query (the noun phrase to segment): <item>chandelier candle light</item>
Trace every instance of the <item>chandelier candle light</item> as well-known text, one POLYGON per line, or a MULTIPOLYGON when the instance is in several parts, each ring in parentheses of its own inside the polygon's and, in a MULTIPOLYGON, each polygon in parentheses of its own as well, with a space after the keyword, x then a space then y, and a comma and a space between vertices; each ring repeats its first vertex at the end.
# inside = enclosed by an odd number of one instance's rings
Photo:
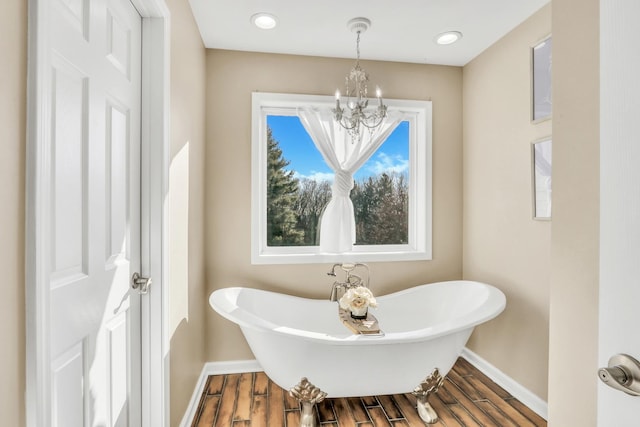
POLYGON ((350 30, 357 33, 356 46, 356 63, 345 78, 346 84, 346 109, 341 107, 340 100, 340 91, 336 90, 336 107, 332 110, 335 120, 344 128, 345 128, 351 137, 353 142, 360 142, 362 138, 362 134, 363 128, 367 128, 372 136, 382 123, 387 114, 387 107, 383 102, 380 89, 376 87, 376 97, 378 101, 378 105, 376 109, 371 111, 367 111, 369 101, 367 93, 368 74, 361 68, 359 63, 360 57, 360 35, 368 29, 371 24, 370 20, 361 17, 350 20, 347 25, 350 30))

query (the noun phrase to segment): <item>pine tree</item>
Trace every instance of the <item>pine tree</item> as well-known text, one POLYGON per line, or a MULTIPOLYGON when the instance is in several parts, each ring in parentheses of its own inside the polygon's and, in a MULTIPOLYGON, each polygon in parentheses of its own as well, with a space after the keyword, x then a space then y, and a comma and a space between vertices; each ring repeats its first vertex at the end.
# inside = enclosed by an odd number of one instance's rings
POLYGON ((379 242, 389 244, 407 244, 408 225, 407 206, 408 202, 406 181, 403 175, 391 175, 384 173, 378 177, 377 186, 377 192, 384 201, 379 204, 379 208, 376 213, 378 226, 375 229, 375 239, 379 242))
POLYGON ((299 182, 294 176, 294 172, 284 169, 291 163, 284 158, 278 142, 273 137, 271 128, 267 128, 267 245, 272 246, 291 246, 302 245, 304 240, 304 232, 297 229, 297 217, 293 207, 298 195, 299 182))
POLYGON ((356 245, 406 244, 408 240, 408 187, 405 175, 390 173, 382 173, 382 174, 364 179, 356 183, 351 193, 351 197, 354 207, 356 227, 356 245))

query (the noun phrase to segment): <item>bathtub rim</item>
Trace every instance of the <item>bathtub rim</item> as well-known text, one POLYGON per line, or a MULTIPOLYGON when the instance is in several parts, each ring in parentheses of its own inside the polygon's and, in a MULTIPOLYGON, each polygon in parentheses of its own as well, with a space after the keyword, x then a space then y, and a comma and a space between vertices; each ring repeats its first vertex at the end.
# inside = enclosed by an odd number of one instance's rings
MULTIPOLYGON (((269 333, 293 337, 309 341, 319 342, 329 345, 380 345, 431 340, 445 335, 452 334, 471 328, 497 317, 506 308, 506 298, 503 292, 494 286, 479 281, 461 280, 451 280, 418 285, 377 297, 379 303, 383 304, 386 298, 414 292, 420 288, 435 286, 445 286, 457 283, 469 284, 475 286, 479 285, 489 291, 486 301, 478 307, 456 318, 425 328, 415 329, 410 331, 386 333, 382 336, 358 335, 350 333, 345 327, 344 334, 328 334, 279 325, 260 317, 233 303, 241 291, 245 291, 260 294, 274 294, 287 299, 293 299, 319 301, 324 301, 324 299, 309 298, 244 286, 225 287, 212 292, 209 298, 210 306, 221 316, 243 328, 248 328, 269 333), (229 293, 233 295, 233 299, 224 296, 229 293)), ((381 325, 383 332, 385 325, 381 325)))

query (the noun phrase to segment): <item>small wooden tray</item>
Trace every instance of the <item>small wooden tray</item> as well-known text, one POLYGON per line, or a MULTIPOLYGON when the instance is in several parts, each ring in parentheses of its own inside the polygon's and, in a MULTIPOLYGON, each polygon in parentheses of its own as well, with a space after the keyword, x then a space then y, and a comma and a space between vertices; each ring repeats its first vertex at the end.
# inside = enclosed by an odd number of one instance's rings
POLYGON ((368 311, 366 319, 353 319, 349 311, 339 308, 339 317, 343 324, 354 334, 375 335, 385 335, 379 328, 378 320, 368 311))

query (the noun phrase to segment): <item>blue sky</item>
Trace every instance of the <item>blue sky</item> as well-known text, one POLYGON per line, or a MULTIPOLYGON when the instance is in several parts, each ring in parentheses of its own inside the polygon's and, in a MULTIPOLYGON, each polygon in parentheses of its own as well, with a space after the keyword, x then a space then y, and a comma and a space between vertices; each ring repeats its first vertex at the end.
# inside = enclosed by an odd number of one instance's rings
MULTIPOLYGON (((297 116, 276 116, 268 115, 267 124, 271 128, 274 139, 278 141, 284 157, 290 161, 289 170, 294 170, 298 178, 307 178, 319 180, 326 179, 332 179, 333 174, 331 170, 325 163, 297 116)), ((354 179, 358 181, 367 177, 389 171, 408 172, 409 146, 409 122, 402 122, 387 139, 379 149, 355 175, 354 179)))

